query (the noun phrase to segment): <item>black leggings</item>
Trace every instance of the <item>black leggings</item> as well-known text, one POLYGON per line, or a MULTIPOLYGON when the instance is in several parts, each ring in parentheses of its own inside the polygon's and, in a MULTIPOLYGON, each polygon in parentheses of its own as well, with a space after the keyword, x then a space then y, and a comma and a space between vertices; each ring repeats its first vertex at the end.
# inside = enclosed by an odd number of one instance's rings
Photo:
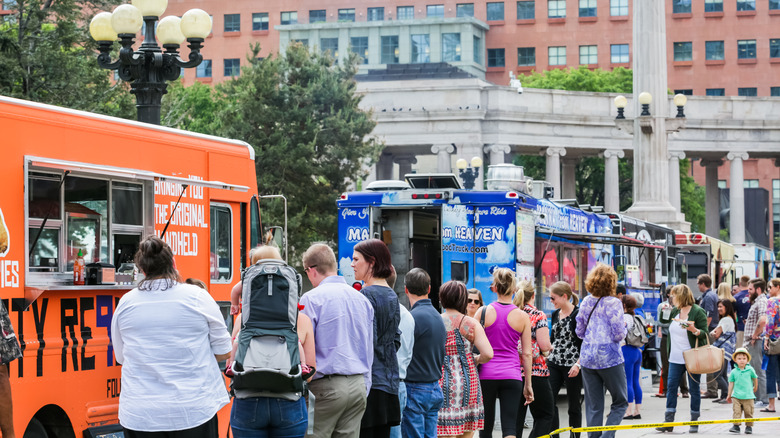
MULTIPOLYGON (((582 427, 582 391, 583 385, 581 371, 576 377, 570 378, 568 374, 570 367, 559 366, 551 362, 547 362, 548 368, 550 372, 550 383, 553 399, 556 400, 560 390, 564 383, 566 385, 569 425, 570 427, 577 428, 582 427)), ((555 430, 559 428, 559 415, 557 405, 553 410, 554 419, 553 420, 552 429, 555 430)), ((571 433, 575 438, 579 437, 580 433, 571 433)))
POLYGON ((479 432, 480 438, 491 438, 495 420, 495 409, 496 399, 500 400, 502 436, 516 436, 516 418, 520 404, 523 398, 523 384, 522 380, 508 379, 502 380, 480 380, 483 396, 485 419, 485 428, 479 432))
POLYGON ((516 430, 518 438, 522 438, 524 421, 529 407, 534 420, 533 427, 529 436, 533 438, 549 434, 553 430, 552 426, 554 418, 555 404, 550 385, 549 377, 544 377, 532 376, 532 387, 534 394, 533 402, 526 406, 524 397, 520 404, 516 421, 516 430))

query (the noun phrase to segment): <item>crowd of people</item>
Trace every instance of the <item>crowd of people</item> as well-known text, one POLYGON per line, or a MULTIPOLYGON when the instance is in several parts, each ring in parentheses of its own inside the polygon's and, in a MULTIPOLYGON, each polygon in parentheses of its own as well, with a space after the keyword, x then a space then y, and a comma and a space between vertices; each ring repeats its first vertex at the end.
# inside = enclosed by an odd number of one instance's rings
MULTIPOLYGON (((643 337, 634 328, 644 326, 642 298, 620 289, 615 270, 600 263, 587 274, 583 300, 562 280, 549 286, 549 298, 555 310, 549 320, 536 306, 536 290, 531 282, 517 280, 511 269, 495 268, 491 288, 498 300, 485 304, 481 292, 455 280, 443 283, 438 289, 439 312, 430 300, 431 277, 418 267, 405 273, 403 289, 410 308, 401 305, 394 288, 397 277, 388 248, 380 239, 370 239, 355 245, 351 268, 363 288, 356 289, 337 273, 336 255, 326 244, 313 244, 302 256, 304 272, 314 288, 300 297, 296 326, 301 366, 311 370, 306 388, 314 397, 314 437, 472 437, 477 431, 481 438, 491 437, 498 416, 503 437, 522 437, 527 410, 533 418, 532 437, 545 435, 562 426, 555 400, 566 385, 569 427, 581 428, 583 399, 587 426, 617 425, 626 420, 641 420, 642 390, 639 379, 643 337), (609 411, 605 413, 605 392, 611 393, 609 411)), ((231 337, 217 304, 199 280, 180 281, 171 250, 161 239, 152 236, 142 242, 134 260, 146 278, 120 300, 113 317, 111 335, 117 361, 123 365, 119 418, 128 437, 218 437, 217 412, 231 401, 217 362, 234 360, 238 326, 231 337)), ((676 420, 679 389, 689 400, 691 422, 700 418, 702 398, 733 405, 734 418, 753 418, 754 408, 774 413, 780 374, 780 279, 764 280, 741 277, 738 291, 723 283, 713 290, 710 276, 698 276, 699 301, 685 283, 669 288, 657 311, 662 350, 661 395, 666 397, 665 423, 676 420), (708 343, 724 350, 722 369, 709 375, 692 373, 686 365, 685 352, 708 343)), ((306 391, 280 392, 235 390, 230 422, 235 437, 271 436, 304 437, 308 427, 306 391)), ((1 308, 3 336, 0 351, 4 365, 20 355, 5 308, 1 308)), ((0 397, 2 436, 13 436, 6 366, 0 366, 0 391, 9 397, 0 397)), ((253 249, 251 263, 267 258, 282 260, 274 247, 253 249)), ((233 313, 239 312, 240 282, 233 290, 233 313)), ((589 438, 614 437, 615 431, 589 432, 589 438)), ((729 432, 741 433, 741 426, 736 423, 729 432)), ((745 423, 745 433, 752 433, 752 423, 745 423)), ((663 426, 658 431, 671 432, 673 427, 663 426)), ((696 424, 688 432, 699 432, 696 424)))

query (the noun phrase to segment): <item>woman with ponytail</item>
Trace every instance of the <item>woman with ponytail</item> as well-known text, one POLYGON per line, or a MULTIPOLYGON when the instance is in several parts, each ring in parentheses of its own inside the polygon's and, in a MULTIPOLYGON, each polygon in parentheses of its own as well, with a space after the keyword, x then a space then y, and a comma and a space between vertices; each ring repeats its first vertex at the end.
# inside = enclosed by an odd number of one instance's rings
MULTIPOLYGON (((582 383, 582 378, 580 373, 579 356, 582 340, 576 335, 576 317, 579 311, 577 295, 573 293, 570 285, 562 280, 550 286, 550 298, 556 310, 552 313, 550 337, 553 349, 547 359, 547 365, 550 372, 550 384, 554 401, 556 399, 561 388, 565 383, 567 395, 569 426, 575 428, 581 427, 582 423, 581 401, 582 383)), ((553 410, 553 430, 559 429, 559 415, 557 405, 553 410)), ((580 433, 573 433, 573 436, 578 437, 580 433)))

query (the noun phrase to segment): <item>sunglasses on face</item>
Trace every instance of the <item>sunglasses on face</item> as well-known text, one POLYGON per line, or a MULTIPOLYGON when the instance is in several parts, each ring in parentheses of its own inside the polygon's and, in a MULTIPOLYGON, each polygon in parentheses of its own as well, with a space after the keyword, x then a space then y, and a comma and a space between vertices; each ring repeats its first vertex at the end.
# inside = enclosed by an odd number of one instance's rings
POLYGON ((467 299, 467 302, 470 304, 481 304, 480 300, 478 299, 467 299))

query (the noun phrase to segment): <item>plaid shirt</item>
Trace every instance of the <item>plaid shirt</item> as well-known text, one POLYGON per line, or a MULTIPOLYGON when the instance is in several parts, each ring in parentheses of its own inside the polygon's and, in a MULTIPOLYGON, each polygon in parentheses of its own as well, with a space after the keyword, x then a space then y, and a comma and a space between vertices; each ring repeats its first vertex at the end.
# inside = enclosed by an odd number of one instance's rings
MULTIPOLYGON (((766 315, 768 301, 766 295, 762 293, 755 300, 751 306, 746 320, 745 321, 745 339, 744 346, 748 346, 750 343, 750 338, 756 330, 760 317, 766 315)), ((762 332, 759 336, 763 336, 762 332)))

